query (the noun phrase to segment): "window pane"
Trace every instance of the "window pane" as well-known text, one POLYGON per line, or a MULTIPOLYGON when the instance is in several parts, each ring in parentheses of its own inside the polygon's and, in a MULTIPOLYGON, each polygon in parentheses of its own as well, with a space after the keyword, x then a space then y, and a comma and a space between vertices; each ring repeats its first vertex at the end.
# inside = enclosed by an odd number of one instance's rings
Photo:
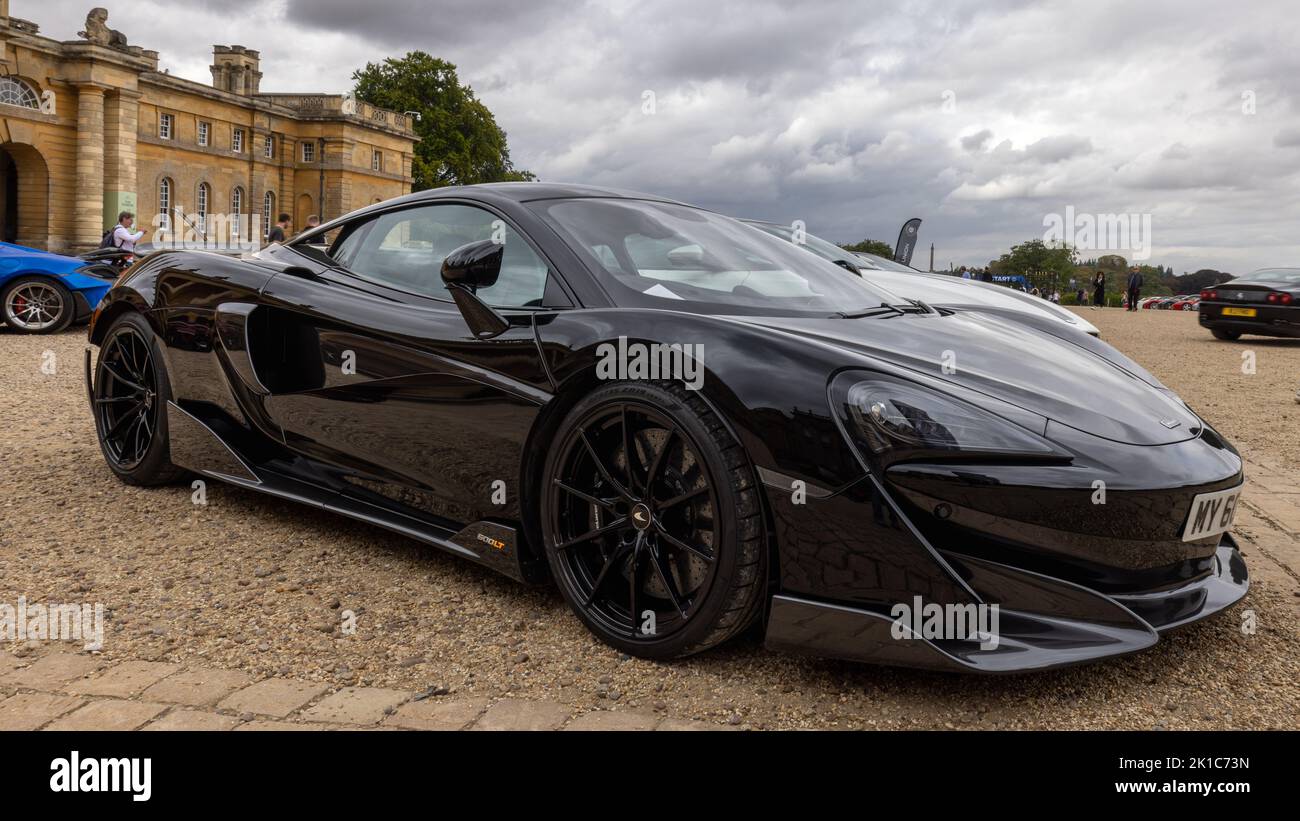
POLYGON ((389 213, 375 219, 370 226, 353 232, 334 253, 337 260, 363 276, 401 290, 442 299, 449 298, 440 276, 442 262, 450 252, 469 242, 496 238, 504 243, 502 271, 495 285, 478 290, 478 296, 490 305, 506 307, 540 306, 546 285, 547 266, 520 235, 490 212, 464 205, 435 205, 389 213))

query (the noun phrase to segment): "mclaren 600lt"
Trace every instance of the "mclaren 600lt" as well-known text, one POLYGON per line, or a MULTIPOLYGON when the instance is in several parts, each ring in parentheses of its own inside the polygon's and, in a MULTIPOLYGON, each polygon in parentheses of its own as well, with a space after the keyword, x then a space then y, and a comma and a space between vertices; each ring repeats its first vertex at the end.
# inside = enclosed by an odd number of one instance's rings
POLYGON ((630 654, 663 659, 700 652, 754 626, 772 648, 892 664, 991 672, 1039 669, 1129 653, 1155 644, 1162 632, 1223 610, 1246 594, 1247 571, 1229 532, 1243 480, 1242 461, 1229 443, 1146 370, 1110 346, 1063 323, 1031 323, 904 299, 753 226, 675 201, 601 188, 540 183, 509 183, 422 192, 366 208, 245 258, 185 249, 151 254, 120 279, 94 313, 86 369, 94 420, 107 464, 125 482, 153 486, 196 474, 363 520, 533 583, 554 583, 582 622, 605 642, 630 654), (996 633, 940 629, 979 609, 996 611, 996 633))

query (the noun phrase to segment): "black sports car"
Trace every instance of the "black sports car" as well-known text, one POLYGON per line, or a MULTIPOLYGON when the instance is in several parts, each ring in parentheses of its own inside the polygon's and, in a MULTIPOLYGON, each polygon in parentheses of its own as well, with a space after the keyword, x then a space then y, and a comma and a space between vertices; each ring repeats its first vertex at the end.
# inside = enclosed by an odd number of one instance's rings
POLYGON ((1236 340, 1243 334, 1249 334, 1278 337, 1300 337, 1300 268, 1262 269, 1202 291, 1199 306, 1199 323, 1210 330, 1214 337, 1223 340, 1236 340))
POLYGON ((1162 631, 1216 613, 1245 595, 1248 575, 1228 530, 1244 476, 1237 451, 1145 370, 1100 340, 975 313, 957 314, 899 298, 797 247, 730 218, 650 196, 579 186, 521 183, 438 189, 371 206, 245 260, 200 252, 161 252, 136 265, 114 288, 93 316, 86 378, 99 438, 109 467, 129 484, 158 484, 192 472, 365 520, 536 584, 553 579, 579 618, 605 642, 631 654, 664 659, 704 650, 761 621, 769 646, 844 658, 951 669, 1002 672, 1068 664, 1148 648, 1162 631), (995 614, 995 630, 946 629, 975 612, 995 614))

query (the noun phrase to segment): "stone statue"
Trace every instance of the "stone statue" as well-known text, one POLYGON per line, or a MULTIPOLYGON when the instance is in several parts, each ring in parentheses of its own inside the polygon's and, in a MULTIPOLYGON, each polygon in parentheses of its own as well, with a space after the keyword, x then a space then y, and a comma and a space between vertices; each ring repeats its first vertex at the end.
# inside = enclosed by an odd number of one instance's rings
POLYGON ((108 12, 106 8, 98 7, 92 9, 87 16, 85 24, 85 31, 79 32, 79 36, 94 44, 121 49, 127 49, 127 39, 125 35, 118 31, 110 29, 107 25, 108 12))

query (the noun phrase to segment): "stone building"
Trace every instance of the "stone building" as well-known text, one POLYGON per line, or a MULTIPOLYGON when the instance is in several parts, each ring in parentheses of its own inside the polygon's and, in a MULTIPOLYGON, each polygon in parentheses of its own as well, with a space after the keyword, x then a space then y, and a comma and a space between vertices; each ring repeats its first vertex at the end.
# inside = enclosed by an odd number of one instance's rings
POLYGON ((128 44, 125 36, 108 28, 105 9, 92 9, 79 41, 58 41, 40 35, 35 24, 9 16, 9 0, 0 3, 0 239, 55 251, 80 251, 95 246, 121 210, 135 211, 141 228, 160 223, 181 207, 191 226, 203 230, 209 215, 261 215, 263 233, 279 212, 290 212, 298 229, 313 213, 325 219, 411 191, 414 132, 406 114, 383 110, 341 95, 263 93, 259 52, 236 45, 214 47, 211 87, 158 70, 158 53, 128 44))

